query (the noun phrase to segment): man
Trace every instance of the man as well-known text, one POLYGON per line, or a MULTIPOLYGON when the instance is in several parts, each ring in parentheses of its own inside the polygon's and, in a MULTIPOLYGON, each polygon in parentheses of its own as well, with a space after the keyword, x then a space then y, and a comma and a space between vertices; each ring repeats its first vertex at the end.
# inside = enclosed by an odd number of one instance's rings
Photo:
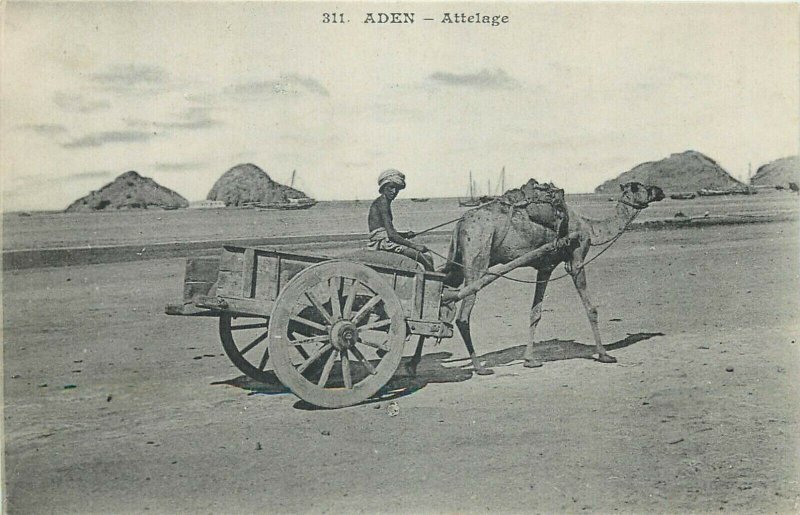
POLYGON ((393 217, 391 209, 391 203, 402 189, 406 186, 404 174, 394 169, 390 169, 381 173, 378 179, 378 183, 380 196, 371 204, 368 217, 368 224, 370 232, 370 240, 367 247, 371 249, 399 253, 414 259, 423 265, 426 270, 433 271, 433 261, 426 246, 415 244, 409 240, 416 235, 411 231, 400 233, 395 230, 393 223, 393 217))

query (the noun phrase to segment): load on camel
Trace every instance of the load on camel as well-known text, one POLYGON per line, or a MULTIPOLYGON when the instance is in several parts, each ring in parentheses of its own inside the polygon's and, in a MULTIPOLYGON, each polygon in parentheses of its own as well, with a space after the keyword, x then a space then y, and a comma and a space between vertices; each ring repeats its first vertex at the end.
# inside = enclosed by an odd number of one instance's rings
MULTIPOLYGON (((616 359, 608 355, 602 344, 598 326, 598 314, 587 293, 586 273, 584 263, 591 246, 609 242, 622 232, 638 212, 650 204, 665 198, 661 188, 634 182, 619 185, 621 190, 614 216, 601 220, 587 218, 565 204, 563 190, 531 179, 522 188, 509 191, 496 201, 468 212, 458 221, 453 233, 447 264, 444 270, 448 275, 448 286, 462 288, 449 300, 454 301, 463 299, 455 323, 464 341, 476 373, 481 375, 492 374, 492 370, 482 365, 476 357, 470 331, 470 316, 475 303, 477 291, 501 274, 521 266, 534 267, 538 272, 530 315, 528 339, 524 356, 526 367, 537 367, 543 364, 534 357, 535 331, 541 318, 543 297, 553 270, 562 262, 571 276, 585 309, 592 329, 599 361, 612 364, 616 359), (543 253, 534 252, 541 247, 553 250, 543 253), (486 271, 492 265, 501 265, 492 270, 486 271)), ((413 373, 421 358, 423 340, 420 340, 408 370, 413 373)))

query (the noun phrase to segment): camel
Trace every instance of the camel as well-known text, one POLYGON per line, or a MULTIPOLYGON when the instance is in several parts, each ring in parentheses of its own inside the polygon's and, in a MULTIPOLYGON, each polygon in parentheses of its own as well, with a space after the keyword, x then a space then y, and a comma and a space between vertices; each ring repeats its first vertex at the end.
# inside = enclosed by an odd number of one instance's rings
MULTIPOLYGON (((609 242, 623 230, 636 214, 651 203, 665 199, 661 188, 633 182, 620 185, 621 193, 616 205, 616 214, 605 220, 590 219, 565 205, 562 191, 551 185, 542 185, 532 179, 519 190, 511 190, 498 201, 467 212, 454 228, 447 264, 444 270, 450 286, 466 286, 481 277, 491 265, 504 264, 560 237, 576 231, 580 235, 575 243, 530 263, 537 271, 537 281, 530 314, 528 337, 524 358, 526 367, 538 367, 543 364, 534 357, 536 327, 541 318, 542 302, 548 282, 554 269, 562 262, 572 279, 586 311, 596 344, 597 360, 603 363, 613 363, 617 360, 608 354, 602 344, 598 324, 598 313, 587 293, 586 273, 583 266, 591 245, 609 242)), ((476 373, 480 375, 493 374, 492 370, 482 365, 476 357, 470 331, 470 317, 477 295, 470 295, 463 300, 455 322, 463 339, 476 373)), ((414 373, 421 358, 423 339, 420 337, 415 354, 408 366, 409 372, 414 373)))

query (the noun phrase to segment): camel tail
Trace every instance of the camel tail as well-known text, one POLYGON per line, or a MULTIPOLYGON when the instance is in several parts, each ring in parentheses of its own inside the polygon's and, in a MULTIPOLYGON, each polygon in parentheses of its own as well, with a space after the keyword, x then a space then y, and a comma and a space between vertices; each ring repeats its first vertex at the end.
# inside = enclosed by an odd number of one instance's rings
POLYGON ((444 282, 447 286, 456 287, 460 286, 464 280, 463 257, 459 238, 462 220, 459 220, 456 224, 452 234, 449 250, 448 251, 447 262, 442 270, 447 276, 444 282))

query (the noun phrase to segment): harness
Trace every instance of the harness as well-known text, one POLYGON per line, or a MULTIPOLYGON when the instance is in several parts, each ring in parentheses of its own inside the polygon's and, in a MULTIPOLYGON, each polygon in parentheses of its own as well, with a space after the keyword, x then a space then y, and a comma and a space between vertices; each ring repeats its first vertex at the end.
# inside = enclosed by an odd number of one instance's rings
POLYGON ((526 209, 532 205, 548 205, 553 211, 553 217, 557 224, 552 229, 557 233, 557 237, 562 235, 564 222, 568 220, 567 210, 564 201, 564 191, 551 185, 535 183, 531 186, 530 182, 523 187, 527 189, 511 190, 494 201, 509 208, 507 220, 497 237, 492 243, 492 250, 496 250, 505 240, 511 228, 516 209, 526 209), (522 195, 522 199, 515 201, 514 197, 518 197, 522 195), (532 196, 527 193, 532 190, 532 196))

